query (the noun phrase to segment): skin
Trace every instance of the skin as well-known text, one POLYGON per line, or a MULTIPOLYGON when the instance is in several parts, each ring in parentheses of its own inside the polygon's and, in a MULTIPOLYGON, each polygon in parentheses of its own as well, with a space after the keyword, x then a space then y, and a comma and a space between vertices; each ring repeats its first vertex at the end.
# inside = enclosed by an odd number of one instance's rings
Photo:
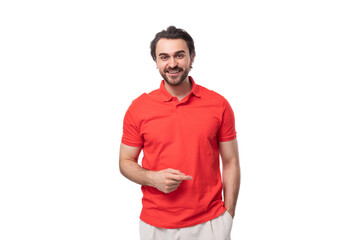
POLYGON ((233 218, 235 215, 235 210, 238 196, 240 187, 240 178, 241 180, 240 168, 237 139, 233 139, 235 140, 224 142, 219 142, 219 151, 221 156, 223 168, 222 170, 223 184, 224 196, 224 200, 225 206, 227 210, 233 218))
POLYGON ((190 55, 189 50, 185 41, 181 39, 160 39, 156 46, 156 64, 160 74, 165 80, 165 88, 172 96, 177 97, 179 101, 189 94, 191 90, 191 84, 188 77, 188 72, 189 74, 195 55, 190 55), (173 73, 170 71, 178 71, 180 72, 173 73))
MULTIPOLYGON (((190 93, 191 89, 191 84, 188 77, 189 72, 194 59, 194 55, 190 55, 186 42, 181 39, 160 39, 156 47, 156 62, 159 72, 165 81, 165 87, 172 96, 177 97, 179 101, 190 93)), ((159 171, 153 171, 142 168, 138 163, 138 157, 141 151, 141 147, 134 147, 121 144, 120 148, 119 165, 121 174, 130 180, 138 184, 157 188, 160 192, 169 193, 176 190, 183 181, 191 180, 193 176, 189 176, 176 169, 166 169, 159 171)), ((234 217, 235 211, 240 185, 240 168, 237 139, 226 142, 219 142, 219 149, 222 161, 223 169, 222 174, 224 190, 224 200, 227 211, 234 217)))

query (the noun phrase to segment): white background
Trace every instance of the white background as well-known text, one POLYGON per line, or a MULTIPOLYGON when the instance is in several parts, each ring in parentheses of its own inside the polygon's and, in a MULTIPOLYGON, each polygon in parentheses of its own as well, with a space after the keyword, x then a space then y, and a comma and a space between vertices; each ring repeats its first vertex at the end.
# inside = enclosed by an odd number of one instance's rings
POLYGON ((179 1, 84 1, 77 0, 49 1, 29 1, 3 0, 0 4, 0 148, 0 239, 127 239, 138 239, 138 219, 141 208, 141 194, 140 187, 121 176, 118 169, 118 156, 122 130, 122 119, 131 101, 142 93, 158 88, 161 78, 149 53, 149 44, 156 33, 171 25, 183 28, 194 37, 197 54, 191 74, 197 83, 222 94, 229 100, 235 112, 242 170, 242 182, 232 237, 236 239, 360 239, 359 175, 360 119, 359 69, 360 63, 360 10, 358 1, 343 0, 339 1, 312 0, 292 1, 179 1))

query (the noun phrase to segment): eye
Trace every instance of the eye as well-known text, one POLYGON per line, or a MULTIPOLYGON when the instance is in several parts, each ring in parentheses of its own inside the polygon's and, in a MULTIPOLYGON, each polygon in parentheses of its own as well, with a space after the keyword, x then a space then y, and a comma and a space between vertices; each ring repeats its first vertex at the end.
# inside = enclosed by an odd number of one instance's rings
POLYGON ((181 58, 180 59, 184 57, 184 54, 179 54, 178 53, 177 58, 181 58))
POLYGON ((160 59, 163 60, 167 60, 168 58, 168 56, 161 56, 160 59))

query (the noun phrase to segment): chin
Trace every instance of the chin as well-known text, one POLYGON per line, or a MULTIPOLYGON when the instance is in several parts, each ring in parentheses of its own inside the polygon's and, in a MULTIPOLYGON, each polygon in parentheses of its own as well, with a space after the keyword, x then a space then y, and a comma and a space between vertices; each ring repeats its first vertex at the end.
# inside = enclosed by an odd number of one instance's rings
POLYGON ((185 77, 181 77, 173 80, 170 78, 171 79, 167 78, 164 78, 165 81, 169 84, 173 86, 177 86, 184 82, 185 78, 186 80, 186 75, 185 77))
POLYGON ((171 78, 166 76, 166 74, 162 74, 163 79, 170 85, 175 86, 177 86, 181 84, 187 79, 188 75, 185 73, 181 74, 183 75, 176 77, 178 78, 173 79, 171 78))

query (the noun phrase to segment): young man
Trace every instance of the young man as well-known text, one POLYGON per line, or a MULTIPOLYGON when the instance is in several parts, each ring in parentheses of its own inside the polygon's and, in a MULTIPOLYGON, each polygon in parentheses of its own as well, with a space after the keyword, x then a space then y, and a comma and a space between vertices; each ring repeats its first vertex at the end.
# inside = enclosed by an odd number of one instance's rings
POLYGON ((183 30, 171 26, 157 34, 151 43, 151 54, 163 79, 159 89, 143 95, 134 100, 125 114, 119 164, 121 173, 130 180, 141 185, 143 196, 142 202, 143 206, 140 218, 140 235, 143 240, 175 239, 222 240, 229 239, 240 185, 240 169, 236 136, 234 114, 229 104, 224 97, 195 83, 192 77, 188 75, 195 57, 195 49, 193 40, 189 34, 183 30), (143 149, 142 167, 138 163, 138 155, 143 149), (221 178, 219 159, 219 152, 222 160, 223 169, 221 178), (224 191, 224 202, 222 198, 222 191, 224 191))

